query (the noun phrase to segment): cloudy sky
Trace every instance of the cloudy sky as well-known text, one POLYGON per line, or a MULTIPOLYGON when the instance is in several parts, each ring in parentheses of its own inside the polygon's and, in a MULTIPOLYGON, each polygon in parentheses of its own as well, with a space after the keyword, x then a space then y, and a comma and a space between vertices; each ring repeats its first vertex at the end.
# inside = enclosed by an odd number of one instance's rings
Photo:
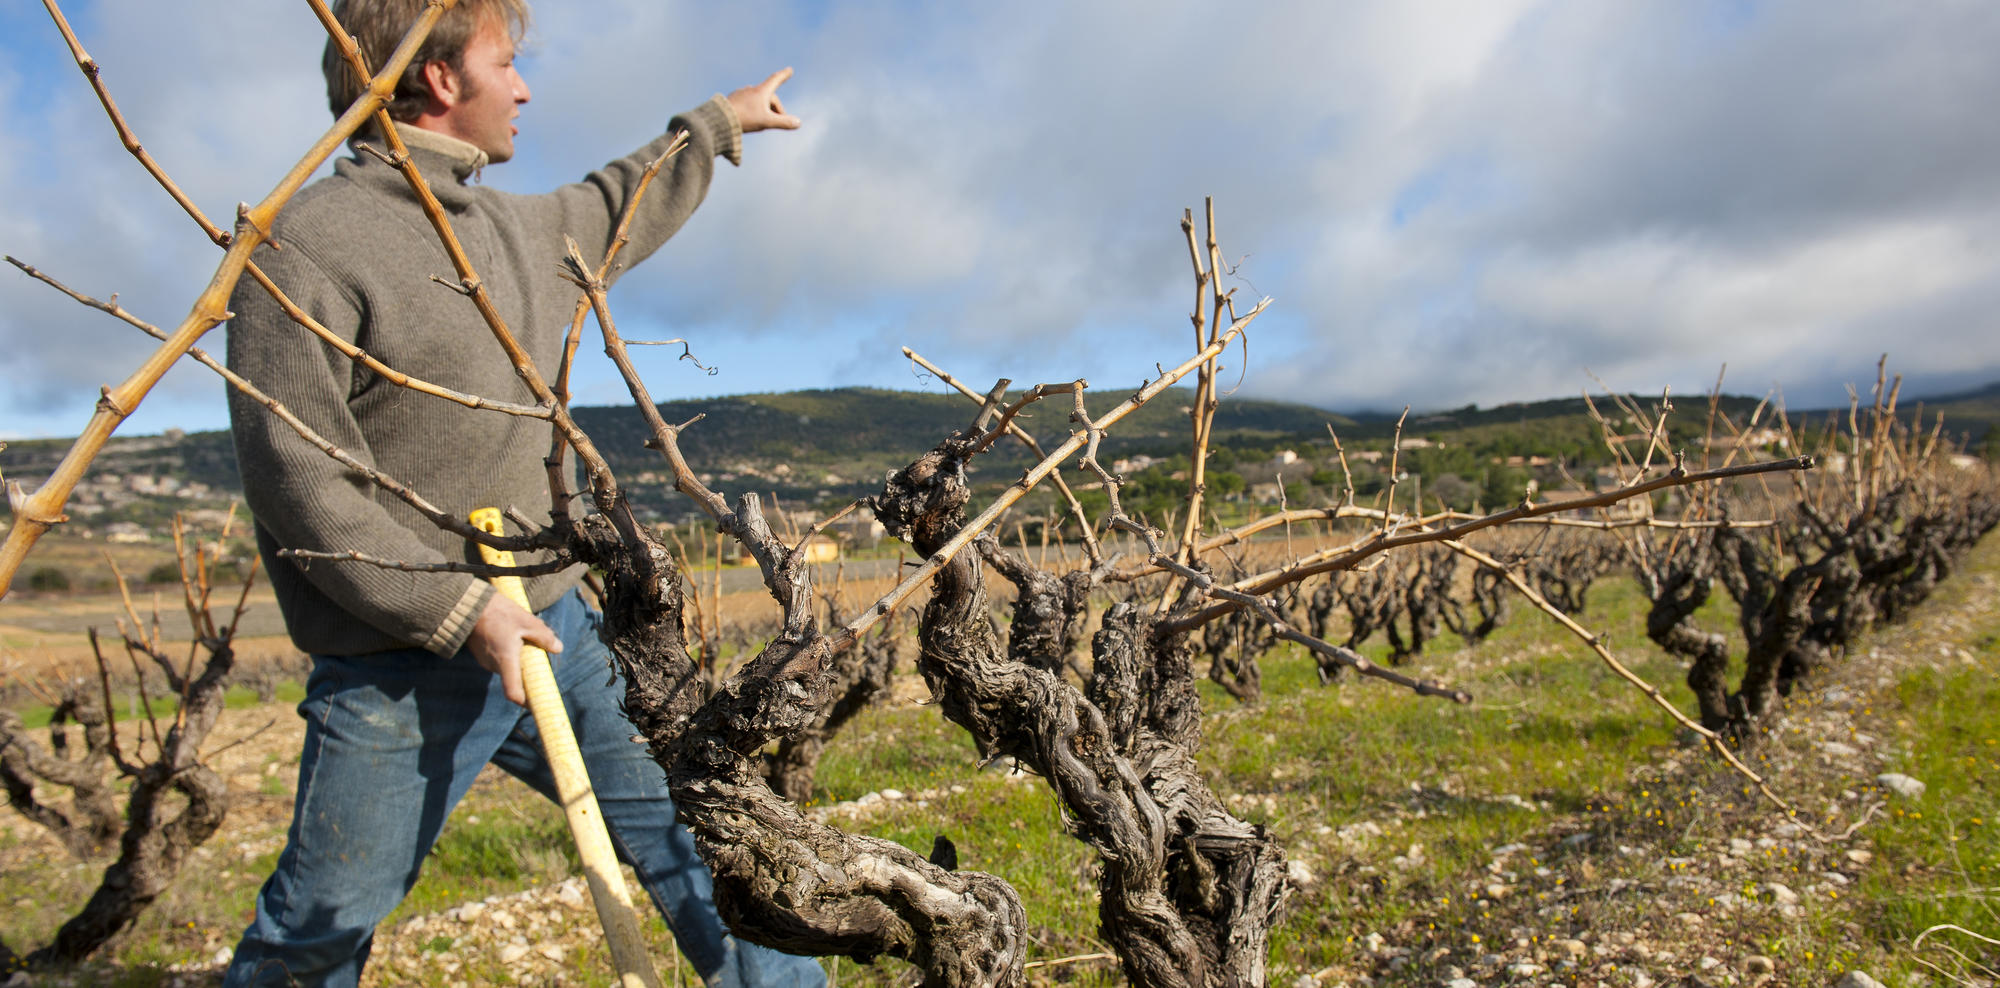
MULTIPOLYGON (((792 64, 783 97, 805 130, 750 136, 742 169, 723 169, 696 220, 613 294, 628 336, 687 336, 720 374, 706 378, 659 355, 646 368, 657 396, 681 396, 858 384, 937 389, 898 356, 908 344, 972 381, 1073 379, 1122 390, 1185 354, 1191 288, 1178 216, 1213 195, 1240 296, 1276 299, 1252 332, 1241 392, 1342 410, 1487 404, 1577 393, 1595 376, 1620 389, 1702 391, 1726 362, 1732 391, 1784 390, 1793 406, 1834 402, 1886 352, 1918 391, 1941 392, 2000 378, 2000 5, 1987 0, 1629 0, 1383 0, 1216 5, 1173 2, 957 4, 610 0, 543 6, 522 68, 535 93, 520 122, 522 157, 484 174, 491 185, 532 192, 572 178, 650 138, 673 112, 792 64)), ((99 0, 67 9, 142 141, 213 217, 260 198, 329 122, 316 65, 324 36, 303 3, 99 0)), ((0 249, 162 324, 179 322, 220 256, 123 151, 38 4, 0 7, 0 249)), ((88 418, 98 384, 122 378, 151 347, 138 333, 0 268, 0 436, 72 435, 88 418)), ((218 381, 191 366, 173 373, 125 429, 216 428, 226 422, 218 381)), ((623 399, 608 367, 582 379, 584 401, 623 399)))

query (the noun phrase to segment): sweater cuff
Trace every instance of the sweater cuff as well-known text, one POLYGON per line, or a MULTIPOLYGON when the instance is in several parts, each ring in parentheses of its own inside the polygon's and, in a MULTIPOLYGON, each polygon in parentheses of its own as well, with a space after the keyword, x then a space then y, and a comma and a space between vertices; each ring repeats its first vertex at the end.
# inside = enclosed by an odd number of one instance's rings
POLYGON ((425 649, 442 657, 449 658, 457 653, 463 646, 478 618, 492 597, 494 590, 491 584, 481 580, 471 580, 460 598, 439 626, 423 644, 425 649))
POLYGON ((716 154, 725 158, 733 165, 740 166, 742 162, 742 132, 740 120, 733 107, 723 94, 717 93, 707 102, 695 110, 692 115, 705 118, 715 126, 717 141, 716 154))

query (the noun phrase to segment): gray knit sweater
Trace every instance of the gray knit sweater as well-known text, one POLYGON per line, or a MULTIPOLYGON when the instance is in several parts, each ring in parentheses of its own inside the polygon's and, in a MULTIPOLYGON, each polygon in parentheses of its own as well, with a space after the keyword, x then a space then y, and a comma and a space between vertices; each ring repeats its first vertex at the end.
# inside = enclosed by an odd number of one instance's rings
MULTIPOLYGON (((310 653, 349 655, 416 646, 447 657, 459 650, 493 590, 470 575, 390 570, 359 562, 297 561, 275 555, 281 547, 361 553, 413 563, 477 559, 476 549, 307 443, 263 407, 232 391, 229 398, 238 461, 265 564, 295 645, 310 653)), ((260 248, 254 259, 303 311, 400 372, 464 392, 514 402, 534 401, 468 298, 429 280, 433 274, 457 282, 448 258, 400 172, 366 154, 336 162, 333 174, 300 191, 271 231, 282 249, 260 248)), ((548 422, 456 404, 398 387, 346 358, 295 323, 247 276, 231 298, 228 364, 281 401, 322 436, 460 517, 481 506, 516 507, 536 518, 547 512, 548 422)), ((645 165, 667 147, 665 135, 583 179, 546 195, 520 196, 466 183, 483 159, 472 146, 419 133, 410 154, 444 206, 475 270, 513 333, 552 380, 578 290, 557 275, 565 234, 576 239, 587 258, 600 258, 645 165)), ((704 198, 718 154, 739 161, 740 133, 733 110, 719 96, 670 123, 689 132, 690 146, 667 164, 645 195, 620 258, 622 269, 647 257, 676 231, 704 198)), ((533 608, 546 608, 580 579, 576 569, 527 581, 533 608)))

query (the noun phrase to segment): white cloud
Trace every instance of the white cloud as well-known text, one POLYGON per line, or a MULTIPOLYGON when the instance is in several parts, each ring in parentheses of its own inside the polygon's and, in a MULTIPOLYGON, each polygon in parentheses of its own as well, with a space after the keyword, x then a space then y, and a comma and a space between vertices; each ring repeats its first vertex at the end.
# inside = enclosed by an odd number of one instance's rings
MULTIPOLYGON (((1244 294, 1273 296, 1243 391, 1341 407, 1463 404, 1575 392, 1588 365, 1635 389, 1703 387, 1723 360, 1752 389, 1778 378, 1795 397, 1832 397, 1883 349, 1916 375, 2000 375, 1990 303, 2000 296, 1994 221, 2000 214, 2000 131, 1985 104, 2000 85, 2000 7, 1974 0, 1891 6, 1848 0, 1670 0, 1614 5, 1568 0, 1254 4, 1229 11, 1176 3, 940 7, 865 0, 820 7, 761 1, 722 7, 627 0, 589 8, 544 4, 526 68, 536 96, 523 115, 522 159, 487 173, 488 183, 526 192, 577 174, 645 139, 674 111, 791 63, 799 75, 782 93, 807 130, 749 137, 744 168, 723 168, 700 216, 614 298, 634 334, 692 335, 712 353, 751 354, 700 387, 910 384, 892 347, 912 343, 969 377, 1127 380, 1180 349, 1190 293, 1178 213, 1212 193, 1244 294), (767 352, 794 353, 799 366, 768 371, 767 352)), ((84 35, 146 143, 215 214, 261 195, 326 122, 317 71, 318 28, 294 8, 104 2, 84 35)), ((48 76, 0 124, 1 246, 164 322, 181 315, 216 258, 115 145, 78 78, 48 76)), ((145 348, 17 278, 0 279, 1 413, 52 431, 82 420, 94 385, 145 348)), ((194 425, 221 421, 212 385, 177 396, 194 425)))

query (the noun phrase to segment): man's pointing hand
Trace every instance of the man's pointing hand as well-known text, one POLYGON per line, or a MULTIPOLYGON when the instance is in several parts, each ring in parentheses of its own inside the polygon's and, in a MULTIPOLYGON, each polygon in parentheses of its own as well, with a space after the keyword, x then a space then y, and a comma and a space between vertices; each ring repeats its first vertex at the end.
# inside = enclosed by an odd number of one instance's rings
POLYGON ((726 98, 736 113, 742 132, 747 134, 767 129, 798 129, 802 123, 799 118, 786 113, 775 90, 792 76, 793 70, 787 67, 774 73, 758 85, 737 89, 726 98))

